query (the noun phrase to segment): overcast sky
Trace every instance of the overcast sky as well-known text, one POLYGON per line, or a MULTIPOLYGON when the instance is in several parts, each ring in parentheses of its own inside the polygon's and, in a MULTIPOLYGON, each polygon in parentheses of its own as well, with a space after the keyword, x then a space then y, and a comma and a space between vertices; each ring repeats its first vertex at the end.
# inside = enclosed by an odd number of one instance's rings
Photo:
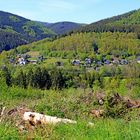
POLYGON ((81 23, 91 23, 99 20, 105 18, 121 14, 135 9, 139 9, 140 7, 140 0, 0 0, 0 10, 9 12, 34 20, 48 22, 69 21, 71 21, 81 23))

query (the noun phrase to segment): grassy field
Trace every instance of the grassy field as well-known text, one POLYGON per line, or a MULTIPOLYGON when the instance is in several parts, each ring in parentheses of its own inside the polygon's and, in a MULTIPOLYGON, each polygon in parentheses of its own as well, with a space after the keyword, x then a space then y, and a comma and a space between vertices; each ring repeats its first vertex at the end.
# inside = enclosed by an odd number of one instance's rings
MULTIPOLYGON (((140 123, 136 121, 126 122, 122 120, 102 119, 104 120, 95 120, 94 126, 91 126, 93 127, 87 125, 86 122, 79 121, 78 124, 72 125, 62 124, 54 126, 45 126, 41 128, 36 129, 35 132, 28 134, 28 138, 29 137, 33 137, 38 140, 43 140, 41 139, 47 140, 45 139, 52 140, 63 140, 61 139, 68 140, 139 140, 140 134, 140 123)), ((0 131, 0 136, 2 140, 18 140, 25 139, 27 136, 25 135, 20 136, 17 131, 15 127, 11 126, 12 125, 7 123, 5 124, 1 124, 0 131)))
MULTIPOLYGON (((27 133, 20 135, 19 134, 14 122, 11 118, 8 117, 1 122, 0 129, 0 140, 23 140, 29 137, 33 137, 38 140, 46 139, 53 140, 63 140, 61 139, 68 140, 139 140, 140 136, 140 124, 139 117, 135 114, 138 110, 133 111, 127 114, 122 118, 111 118, 107 117, 99 118, 95 118, 88 113, 92 109, 99 108, 94 101, 84 101, 82 97, 87 97, 90 91, 89 89, 84 90, 82 89, 67 89, 59 91, 52 90, 48 90, 24 89, 15 87, 7 88, 4 85, 0 87, 0 101, 1 105, 5 106, 7 111, 15 107, 20 106, 25 106, 37 112, 42 112, 45 114, 59 117, 72 119, 77 121, 77 124, 59 124, 54 126, 52 125, 43 126, 36 129, 31 133, 27 133), (95 125, 92 126, 88 125, 89 122, 91 122, 95 125)), ((101 106, 101 108, 105 108, 101 106)))

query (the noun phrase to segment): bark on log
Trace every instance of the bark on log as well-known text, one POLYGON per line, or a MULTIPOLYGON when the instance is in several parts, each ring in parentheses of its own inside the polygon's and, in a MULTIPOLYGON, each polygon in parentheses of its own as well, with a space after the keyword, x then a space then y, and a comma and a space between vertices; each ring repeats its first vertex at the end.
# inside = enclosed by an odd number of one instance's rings
POLYGON ((56 124, 61 122, 64 123, 70 123, 74 124, 77 123, 77 122, 73 120, 60 118, 51 116, 45 115, 39 113, 33 112, 25 112, 23 115, 23 120, 25 121, 29 121, 29 122, 33 124, 31 125, 42 124, 56 124))

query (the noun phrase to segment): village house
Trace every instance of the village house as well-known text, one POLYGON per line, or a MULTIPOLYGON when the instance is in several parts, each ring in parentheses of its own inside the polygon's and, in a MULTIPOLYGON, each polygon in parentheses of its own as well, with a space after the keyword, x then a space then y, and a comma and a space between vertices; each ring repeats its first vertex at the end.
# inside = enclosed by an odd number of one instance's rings
POLYGON ((140 65, 140 57, 138 58, 137 59, 137 63, 139 63, 140 65))
POLYGON ((97 61, 96 65, 97 64, 99 67, 100 65, 101 67, 102 63, 101 61, 97 61))
POLYGON ((128 61, 124 59, 121 59, 120 62, 121 65, 127 65, 128 63, 128 61))
POLYGON ((21 58, 18 59, 18 63, 19 65, 23 65, 27 64, 27 60, 25 60, 25 59, 21 57, 21 58))
POLYGON ((37 60, 29 60, 29 63, 33 64, 37 64, 37 60))
POLYGON ((90 58, 86 58, 85 61, 86 66, 87 65, 91 65, 91 59, 90 58))
POLYGON ((27 58, 30 57, 28 55, 24 54, 18 54, 16 58, 16 64, 18 64, 22 66, 23 65, 27 64, 28 62, 27 58))
POLYGON ((111 62, 109 60, 105 60, 104 63, 104 64, 109 65, 111 62))
POLYGON ((120 64, 119 60, 115 59, 111 62, 114 64, 119 65, 120 64))
POLYGON ((80 60, 72 60, 72 64, 74 65, 78 65, 76 66, 80 65, 80 60))

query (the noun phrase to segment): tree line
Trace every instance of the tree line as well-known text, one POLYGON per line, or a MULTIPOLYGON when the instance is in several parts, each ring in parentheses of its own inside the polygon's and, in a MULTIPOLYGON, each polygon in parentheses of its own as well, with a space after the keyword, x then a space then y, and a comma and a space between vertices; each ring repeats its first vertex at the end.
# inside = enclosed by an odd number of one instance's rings
POLYGON ((111 79, 115 78, 116 80, 112 81, 114 82, 118 80, 127 79, 139 79, 140 77, 140 70, 139 72, 140 66, 138 65, 132 65, 121 68, 117 66, 104 67, 99 71, 88 71, 85 69, 78 70, 74 69, 57 69, 59 68, 48 69, 44 67, 36 66, 37 67, 21 68, 12 70, 12 69, 5 66, 0 70, 0 79, 2 79, 6 82, 7 86, 12 86, 14 85, 19 86, 23 88, 27 88, 29 87, 43 89, 60 89, 72 87, 75 88, 81 87, 84 88, 89 88, 87 87, 93 88, 94 86, 98 86, 101 88, 105 87, 104 86, 106 77, 110 78, 111 79))

